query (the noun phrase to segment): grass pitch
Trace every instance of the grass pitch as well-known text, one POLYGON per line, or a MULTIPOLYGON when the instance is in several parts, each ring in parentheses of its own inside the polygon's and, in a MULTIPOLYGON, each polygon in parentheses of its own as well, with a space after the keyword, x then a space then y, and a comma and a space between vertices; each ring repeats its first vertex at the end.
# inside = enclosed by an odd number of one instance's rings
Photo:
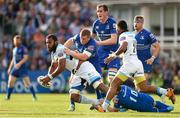
MULTIPOLYGON (((121 117, 125 117, 130 118, 135 117, 139 118, 140 117, 148 117, 171 118, 175 117, 180 118, 180 96, 176 96, 176 103, 174 106, 175 108, 173 112, 167 113, 145 113, 133 111, 130 110, 126 112, 110 113, 100 113, 96 111, 90 111, 89 109, 90 105, 88 105, 76 104, 76 110, 73 112, 69 112, 67 111, 69 103, 68 101, 69 97, 68 94, 37 94, 38 98, 38 101, 32 101, 32 97, 31 94, 12 94, 12 97, 10 101, 7 101, 3 98, 5 98, 5 94, 0 94, 0 118, 13 117, 18 117, 16 118, 25 117, 33 117, 31 118, 38 117, 45 117, 49 118, 52 117, 56 117, 60 118, 60 117, 64 118, 68 117, 73 118, 113 118, 117 117, 117 118, 121 117)), ((91 95, 87 94, 86 95, 92 98, 95 98, 95 95, 91 95)), ((165 102, 170 105, 172 105, 170 101, 168 100, 165 102)), ((158 99, 158 97, 154 96, 156 99, 158 99)))

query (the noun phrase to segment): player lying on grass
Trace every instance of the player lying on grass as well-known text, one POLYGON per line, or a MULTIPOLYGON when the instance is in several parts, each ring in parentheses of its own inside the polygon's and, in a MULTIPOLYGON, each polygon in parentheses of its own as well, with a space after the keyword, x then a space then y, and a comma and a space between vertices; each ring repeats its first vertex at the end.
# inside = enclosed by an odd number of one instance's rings
MULTIPOLYGON (((121 108, 123 107, 125 109, 129 109, 141 112, 169 112, 173 110, 175 108, 172 106, 170 106, 163 103, 159 101, 154 101, 154 99, 149 95, 145 93, 138 92, 129 87, 125 85, 121 85, 120 88, 120 90, 118 90, 117 94, 114 98, 113 103, 114 101, 114 107, 108 106, 107 109, 110 112, 117 112, 123 109, 121 108)), ((104 112, 99 106, 95 106, 96 109, 100 112, 104 112)))
POLYGON ((107 93, 108 89, 108 87, 100 81, 101 77, 92 64, 88 61, 81 61, 77 59, 73 58, 71 58, 67 55, 66 55, 64 51, 65 49, 64 45, 58 44, 57 37, 54 35, 51 34, 46 37, 46 43, 47 49, 50 53, 51 51, 51 60, 52 58, 51 66, 50 66, 48 74, 45 76, 37 79, 42 86, 48 87, 51 80, 52 79, 57 76, 63 71, 66 69, 70 71, 73 75, 73 76, 70 81, 70 92, 71 96, 70 97, 72 101, 85 104, 99 104, 99 101, 95 99, 91 99, 86 97, 82 95, 80 95, 80 92, 84 89, 86 82, 90 85, 92 85, 94 89, 98 89, 105 93, 107 93))

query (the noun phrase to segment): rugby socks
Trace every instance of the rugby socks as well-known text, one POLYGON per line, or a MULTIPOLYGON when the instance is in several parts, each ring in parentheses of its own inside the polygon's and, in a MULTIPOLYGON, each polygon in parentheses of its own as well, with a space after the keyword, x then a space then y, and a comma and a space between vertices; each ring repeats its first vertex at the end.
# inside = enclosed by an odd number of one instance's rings
POLYGON ((96 99, 91 99, 81 95, 80 102, 80 103, 85 104, 91 104, 95 105, 99 104, 99 101, 96 99))
POLYGON ((105 100, 102 105, 102 108, 105 110, 107 110, 107 108, 110 104, 110 101, 106 99, 105 100))
POLYGON ((8 99, 6 100, 10 99, 11 94, 14 88, 15 87, 8 87, 6 99, 8 99))
POLYGON ((96 95, 97 95, 97 99, 102 99, 101 92, 97 89, 95 89, 96 95))
POLYGON ((117 72, 111 71, 109 69, 108 73, 108 77, 109 81, 110 84, 110 79, 113 79, 116 75, 117 72))
POLYGON ((168 94, 167 93, 167 89, 162 88, 158 87, 157 89, 157 93, 159 96, 164 95, 168 94))
POLYGON ((70 101, 70 105, 71 105, 75 106, 75 102, 71 100, 70 101))
POLYGON ((35 92, 33 86, 31 86, 29 87, 31 94, 32 92, 33 97, 36 98, 35 92))

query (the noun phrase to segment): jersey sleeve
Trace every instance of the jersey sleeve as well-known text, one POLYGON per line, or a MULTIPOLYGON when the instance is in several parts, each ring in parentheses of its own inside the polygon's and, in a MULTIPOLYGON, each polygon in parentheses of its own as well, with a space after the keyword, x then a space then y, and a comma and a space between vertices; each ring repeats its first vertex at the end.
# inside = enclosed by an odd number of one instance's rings
POLYGON ((157 40, 155 36, 151 33, 148 34, 150 44, 152 44, 156 42, 157 42, 157 40))
POLYGON ((89 57, 93 56, 95 53, 96 52, 95 45, 89 45, 83 52, 83 54, 85 54, 89 57))
POLYGON ((66 54, 64 52, 65 47, 63 46, 62 46, 58 48, 56 53, 57 53, 58 60, 59 59, 66 58, 66 54))
POLYGON ((25 47, 23 47, 23 55, 27 55, 28 53, 28 49, 25 47))
POLYGON ((127 36, 122 34, 122 35, 119 36, 119 45, 120 45, 125 41, 127 41, 127 36))
POLYGON ((110 26, 110 33, 112 34, 116 34, 116 22, 114 21, 113 20, 110 26))
POLYGON ((64 49, 65 47, 61 45, 62 46, 58 46, 55 53, 53 54, 51 54, 51 58, 53 62, 56 62, 60 59, 66 58, 66 54, 64 53, 64 49))

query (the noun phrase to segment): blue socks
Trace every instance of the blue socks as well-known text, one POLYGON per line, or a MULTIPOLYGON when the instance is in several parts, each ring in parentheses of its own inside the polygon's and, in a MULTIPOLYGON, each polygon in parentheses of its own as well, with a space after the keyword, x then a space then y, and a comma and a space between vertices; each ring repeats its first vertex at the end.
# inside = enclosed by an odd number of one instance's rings
POLYGON ((15 87, 8 87, 6 99, 8 99, 6 100, 10 99, 11 94, 14 88, 15 87))
POLYGON ((29 87, 31 94, 32 92, 33 97, 36 98, 35 92, 33 87, 31 86, 29 87))

